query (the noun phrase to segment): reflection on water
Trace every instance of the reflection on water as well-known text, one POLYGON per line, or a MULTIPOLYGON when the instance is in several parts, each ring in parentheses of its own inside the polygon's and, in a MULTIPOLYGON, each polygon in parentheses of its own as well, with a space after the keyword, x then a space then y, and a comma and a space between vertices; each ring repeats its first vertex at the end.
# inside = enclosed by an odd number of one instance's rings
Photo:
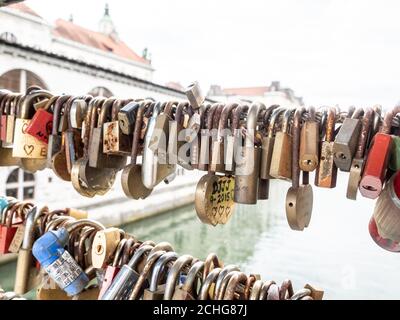
MULTIPOLYGON (((400 264, 398 257, 377 247, 370 238, 368 231, 368 222, 373 210, 373 202, 361 198, 357 201, 345 200, 347 176, 339 175, 338 189, 332 190, 314 189, 314 212, 310 227, 303 232, 291 231, 287 224, 284 211, 284 201, 288 184, 283 182, 271 184, 270 201, 262 201, 256 206, 238 206, 230 222, 224 226, 211 227, 200 223, 192 207, 188 207, 133 224, 125 226, 126 231, 135 235, 142 240, 169 241, 179 254, 186 253, 204 259, 208 253, 215 252, 227 264, 237 264, 248 273, 259 273, 265 279, 273 279, 279 282, 286 278, 291 278, 296 289, 308 283, 324 288, 327 299, 393 299, 400 298, 399 290, 396 284, 400 282, 400 275, 398 271, 400 264)), ((0 284, 7 289, 12 288, 13 275, 15 271, 15 263, 0 267, 0 284)))

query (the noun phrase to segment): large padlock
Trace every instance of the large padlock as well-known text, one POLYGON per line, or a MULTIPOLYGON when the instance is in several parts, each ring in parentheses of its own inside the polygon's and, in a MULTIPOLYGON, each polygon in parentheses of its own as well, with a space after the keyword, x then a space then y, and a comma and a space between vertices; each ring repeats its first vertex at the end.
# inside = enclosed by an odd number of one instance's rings
POLYGON ((316 120, 314 107, 309 107, 308 110, 309 117, 303 124, 301 129, 299 157, 299 165, 301 170, 310 172, 315 170, 318 165, 319 157, 319 125, 316 120))
POLYGON ((42 170, 46 167, 47 149, 47 143, 43 142, 25 132, 30 123, 35 110, 33 105, 36 100, 51 98, 52 96, 48 91, 35 91, 32 93, 27 95, 23 101, 21 106, 15 123, 13 157, 21 158, 21 166, 25 171, 34 172, 38 170, 42 170))
POLYGON ((68 244, 69 234, 67 229, 61 227, 59 230, 47 232, 34 243, 32 253, 50 277, 55 281, 57 285, 69 295, 72 296, 81 292, 89 282, 89 279, 82 269, 66 249, 63 248, 68 244))
POLYGON ((104 230, 98 231, 95 236, 93 241, 91 254, 93 267, 100 269, 105 267, 116 250, 121 238, 121 230, 117 228, 109 228, 104 230))
POLYGON ((243 155, 236 160, 235 181, 234 201, 238 203, 247 204, 253 204, 257 203, 260 166, 261 154, 261 146, 257 141, 256 137, 257 131, 257 123, 260 112, 266 109, 265 105, 260 103, 254 103, 249 109, 246 124, 246 134, 244 146, 241 151, 243 155))
POLYGON ((134 130, 136 119, 136 115, 139 103, 139 102, 134 101, 129 103, 122 108, 118 113, 118 117, 119 125, 123 134, 128 135, 132 134, 134 130))

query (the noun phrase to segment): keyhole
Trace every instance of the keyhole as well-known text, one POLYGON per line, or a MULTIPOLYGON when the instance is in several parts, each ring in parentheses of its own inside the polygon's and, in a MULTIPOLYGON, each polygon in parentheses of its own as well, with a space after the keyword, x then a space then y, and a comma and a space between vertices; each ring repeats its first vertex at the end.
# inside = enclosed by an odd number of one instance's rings
POLYGON ((103 246, 101 245, 97 245, 96 249, 96 253, 98 254, 102 254, 103 250, 103 246))
POLYGON ((295 205, 291 202, 289 204, 290 209, 291 208, 295 205))
POLYGON ((338 154, 337 157, 343 160, 346 160, 346 158, 345 154, 341 152, 341 153, 338 154))
POLYGON ((372 186, 368 185, 369 186, 362 186, 363 188, 369 191, 375 192, 378 190, 372 186))

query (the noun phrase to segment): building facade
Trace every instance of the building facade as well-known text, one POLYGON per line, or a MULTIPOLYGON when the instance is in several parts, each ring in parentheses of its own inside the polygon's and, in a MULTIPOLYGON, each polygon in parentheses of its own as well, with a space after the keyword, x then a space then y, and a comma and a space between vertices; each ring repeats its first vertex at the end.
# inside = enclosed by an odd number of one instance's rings
MULTIPOLYGON (((59 19, 52 23, 47 22, 37 13, 23 3, 17 3, 0 9, 0 87, 23 93, 30 85, 38 85, 56 94, 62 93, 76 95, 88 94, 129 98, 145 98, 150 97, 157 100, 177 100, 186 99, 185 94, 180 89, 161 85, 152 82, 154 71, 150 60, 137 54, 119 38, 107 6, 100 21, 98 31, 88 30, 70 21, 59 19)), ((34 174, 27 173, 18 168, 0 168, 0 195, 8 195, 23 199, 29 199, 57 206, 64 206, 67 198, 70 206, 88 208, 97 207, 96 212, 106 219, 110 217, 110 213, 118 214, 118 223, 124 223, 132 211, 132 205, 123 193, 118 176, 113 188, 106 196, 89 199, 82 198, 73 188, 71 183, 63 182, 50 170, 41 171, 34 174)), ((156 200, 165 197, 170 201, 169 208, 182 205, 182 199, 193 199, 195 179, 189 174, 184 174, 183 169, 179 168, 174 183, 168 185, 162 184, 158 187, 156 200), (181 198, 175 190, 181 190, 181 198)), ((149 208, 155 204, 154 197, 135 202, 135 210, 149 208)))
POLYGON ((292 89, 281 86, 279 81, 273 81, 269 86, 249 87, 223 88, 218 85, 212 85, 209 90, 207 96, 212 99, 220 101, 238 100, 248 102, 256 101, 263 102, 266 106, 275 105, 279 105, 285 107, 295 107, 303 105, 303 99, 295 95, 292 89))

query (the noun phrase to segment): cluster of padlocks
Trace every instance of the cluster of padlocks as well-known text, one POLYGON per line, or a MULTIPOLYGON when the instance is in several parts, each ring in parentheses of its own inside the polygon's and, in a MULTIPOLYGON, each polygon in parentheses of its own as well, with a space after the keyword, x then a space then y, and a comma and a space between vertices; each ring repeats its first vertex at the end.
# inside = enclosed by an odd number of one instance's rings
POLYGON ((37 287, 37 299, 45 300, 62 299, 89 300, 95 299, 108 300, 210 300, 303 300, 322 299, 324 292, 307 284, 303 289, 294 292, 291 281, 287 280, 280 285, 273 281, 262 281, 258 275, 247 275, 234 265, 224 265, 215 254, 210 254, 202 261, 190 255, 178 255, 169 243, 165 242, 156 244, 152 241, 143 242, 117 228, 106 228, 98 222, 87 218, 87 212, 71 209, 51 211, 47 206, 39 207, 29 202, 20 202, 13 198, 0 198, 0 207, 2 215, 2 223, 0 227, 0 254, 17 253, 18 257, 14 292, 3 295, 5 299, 15 299, 37 287))
MULTIPOLYGON (((82 195, 88 197, 103 195, 111 189, 118 171, 122 171, 121 182, 124 193, 132 199, 142 199, 148 196, 158 183, 173 181, 178 164, 189 171, 194 169, 207 172, 199 181, 196 191, 195 207, 200 220, 211 225, 224 224, 230 219, 235 203, 254 204, 259 200, 268 199, 270 179, 279 179, 291 182, 286 198, 286 215, 290 228, 300 231, 309 226, 313 205, 313 194, 308 175, 315 170, 315 187, 335 188, 338 169, 349 173, 346 198, 356 200, 358 190, 363 197, 377 199, 390 175, 400 169, 399 137, 397 135, 399 121, 397 117, 400 107, 396 107, 382 115, 381 107, 365 108, 349 108, 346 112, 334 108, 291 108, 274 105, 267 107, 261 103, 207 103, 195 82, 187 88, 188 101, 171 101, 163 102, 146 99, 122 99, 84 96, 56 95, 33 86, 24 95, 1 90, 0 95, 0 156, 0 166, 17 165, 29 172, 50 168, 63 180, 72 182, 74 189, 82 195)), ((375 219, 372 223, 383 238, 398 241, 396 219, 381 219, 378 224, 375 219), (392 231, 383 233, 383 229, 392 231)), ((388 214, 397 215, 397 210, 391 210, 388 214)))

